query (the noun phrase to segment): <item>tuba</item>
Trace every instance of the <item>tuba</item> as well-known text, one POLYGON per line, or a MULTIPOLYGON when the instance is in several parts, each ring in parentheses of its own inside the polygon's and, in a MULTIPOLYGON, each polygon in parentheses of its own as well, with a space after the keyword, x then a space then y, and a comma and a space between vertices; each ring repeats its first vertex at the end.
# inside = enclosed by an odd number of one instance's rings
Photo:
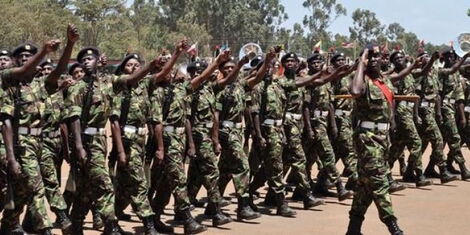
POLYGON ((253 59, 262 54, 263 53, 261 48, 258 44, 254 43, 249 43, 242 46, 239 53, 239 59, 244 58, 242 57, 248 56, 249 60, 250 60, 248 64, 245 65, 245 67, 250 67, 249 65, 253 59))
POLYGON ((461 33, 457 38, 455 41, 454 49, 457 55, 461 57, 463 57, 466 53, 470 52, 470 33, 461 33))

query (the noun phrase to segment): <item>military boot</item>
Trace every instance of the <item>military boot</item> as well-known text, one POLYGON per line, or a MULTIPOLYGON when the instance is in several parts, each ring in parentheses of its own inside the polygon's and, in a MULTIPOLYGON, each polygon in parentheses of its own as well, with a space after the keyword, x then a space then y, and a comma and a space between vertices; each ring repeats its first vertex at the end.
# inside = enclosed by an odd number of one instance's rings
POLYGON ((253 197, 255 197, 251 194, 250 193, 249 198, 248 204, 253 211, 258 212, 259 212, 259 211, 258 207, 254 204, 254 200, 253 197))
POLYGON ((402 230, 399 227, 397 223, 396 219, 390 219, 386 221, 385 222, 385 223, 391 235, 402 235, 404 234, 402 230))
POLYGON ((311 208, 314 207, 325 204, 324 200, 317 198, 314 197, 311 191, 312 190, 304 190, 305 192, 304 191, 303 205, 306 210, 311 208))
POLYGON ((252 220, 260 217, 262 215, 258 212, 253 211, 249 204, 249 200, 251 200, 247 197, 239 197, 238 200, 237 216, 237 220, 241 221, 242 220, 252 220))
POLYGON ((107 221, 105 224, 104 235, 124 235, 131 234, 122 230, 122 229, 119 225, 117 220, 110 220, 112 221, 107 221))
POLYGON ((441 166, 443 167, 439 167, 440 171, 440 179, 442 184, 444 184, 453 181, 458 180, 458 177, 459 176, 450 174, 445 166, 441 166))
POLYGON ((75 235, 83 235, 83 221, 72 221, 72 228, 71 226, 72 234, 75 235))
POLYGON ((33 234, 38 232, 36 231, 34 231, 34 227, 31 212, 30 214, 29 210, 28 210, 25 215, 23 219, 22 226, 21 226, 24 231, 29 234, 33 234))
POLYGON ((291 200, 296 201, 302 201, 304 198, 303 192, 301 191, 303 191, 300 187, 296 187, 292 195, 292 196, 291 200))
POLYGON ((362 235, 361 230, 363 219, 360 218, 356 216, 350 216, 349 224, 348 225, 348 229, 346 233, 346 235, 362 235))
POLYGON ((270 188, 269 187, 267 194, 265 196, 264 205, 269 207, 273 207, 277 205, 276 200, 276 195, 274 191, 270 188))
POLYGON ((339 179, 337 183, 335 184, 336 186, 338 199, 339 201, 343 201, 352 197, 354 193, 351 191, 345 189, 340 179, 339 179))
POLYGON ((402 175, 403 176, 407 168, 407 167, 404 157, 400 156, 398 159, 400 168, 400 175, 402 175))
POLYGON ((285 217, 295 217, 296 213, 293 209, 289 207, 285 199, 285 197, 284 193, 278 193, 277 195, 276 193, 277 209, 277 215, 279 215, 285 217))
POLYGON ((214 209, 216 213, 212 215, 212 223, 214 227, 219 227, 217 226, 223 225, 229 223, 233 221, 229 216, 221 212, 220 205, 219 205, 215 203, 208 203, 208 208, 210 204, 214 209))
POLYGON ((181 215, 183 218, 185 222, 184 223, 184 234, 197 234, 203 232, 207 230, 207 227, 197 222, 192 216, 189 210, 188 209, 183 211, 182 211, 181 215))
POLYGON ((413 169, 409 164, 408 166, 403 174, 402 181, 403 179, 403 182, 411 183, 415 183, 417 179, 417 178, 414 173, 413 170, 413 169))
POLYGON ((355 177, 349 177, 347 182, 345 186, 346 190, 349 190, 354 192, 355 190, 356 192, 357 184, 357 180, 359 180, 355 177))
POLYGON ((223 197, 222 196, 219 204, 221 208, 228 206, 231 204, 231 200, 228 200, 223 197))
POLYGON ((435 170, 435 164, 436 164, 434 160, 433 161, 431 156, 431 159, 428 164, 424 172, 425 177, 430 178, 440 178, 440 174, 435 170))
POLYGON ((144 226, 145 231, 145 235, 159 235, 159 234, 155 228, 154 220, 154 216, 149 216, 142 219, 144 226))
POLYGON ((123 211, 117 212, 116 210, 116 218, 117 216, 118 220, 125 221, 130 221, 131 219, 131 215, 126 213, 123 211))
MULTIPOLYGON (((170 234, 174 233, 174 231, 173 227, 167 225, 161 221, 161 213, 157 213, 153 218, 154 219, 153 222, 155 228, 157 232, 165 234, 170 234)), ((181 218, 181 224, 185 223, 184 222, 184 218, 181 218)), ((175 217, 176 217, 178 213, 175 213, 175 217)))
POLYGON ((470 179, 470 171, 466 168, 465 163, 460 163, 459 165, 461 174, 461 178, 462 180, 466 180, 470 179))
POLYGON ((453 164, 453 160, 449 159, 447 159, 447 167, 448 171, 452 174, 461 174, 461 172, 454 168, 453 164))
POLYGON ((21 225, 18 223, 14 225, 7 225, 6 223, 2 223, 2 224, 0 228, 0 234, 6 234, 17 235, 21 235, 26 234, 21 225))
MULTIPOLYGON (((180 225, 184 225, 185 221, 185 216, 184 211, 176 211, 174 217, 173 222, 176 224, 180 225)), ((190 209, 187 210, 191 211, 190 209)))
POLYGON ((424 175, 423 176, 423 171, 419 169, 417 169, 416 171, 415 169, 416 175, 416 187, 421 187, 428 186, 433 184, 433 181, 429 179, 426 179, 424 175))
POLYGON ((392 178, 391 174, 388 175, 389 185, 390 183, 389 193, 392 193, 404 190, 406 189, 406 185, 400 183, 396 181, 392 178))
POLYGON ((59 210, 54 214, 56 214, 56 218, 55 225, 56 226, 62 230, 63 234, 69 234, 71 229, 72 224, 70 220, 67 215, 66 210, 59 210))
POLYGON ((328 190, 328 186, 326 184, 326 180, 327 182, 326 176, 323 175, 325 174, 319 174, 318 179, 316 183, 313 188, 313 193, 316 195, 324 197, 333 197, 336 195, 328 190))
POLYGON ((99 212, 94 208, 92 209, 93 225, 93 229, 99 230, 100 229, 104 227, 104 223, 99 212))

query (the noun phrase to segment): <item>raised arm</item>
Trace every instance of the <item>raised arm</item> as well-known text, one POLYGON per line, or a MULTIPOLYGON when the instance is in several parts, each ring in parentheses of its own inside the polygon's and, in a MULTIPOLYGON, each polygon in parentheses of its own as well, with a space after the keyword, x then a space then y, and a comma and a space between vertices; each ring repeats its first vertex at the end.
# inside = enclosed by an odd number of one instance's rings
POLYGON ((149 63, 148 62, 145 66, 131 74, 128 75, 125 80, 126 84, 126 85, 131 86, 136 84, 141 80, 153 69, 159 66, 160 62, 160 57, 156 58, 149 63))
POLYGON ((35 71, 35 70, 37 66, 43 59, 48 53, 55 51, 59 48, 60 42, 60 40, 51 40, 46 42, 39 52, 37 53, 26 62, 23 66, 16 68, 15 67, 12 71, 12 77, 17 80, 20 81, 24 81, 30 78, 35 71))
POLYGON ((249 60, 248 56, 244 56, 237 64, 233 70, 225 77, 216 81, 219 86, 223 87, 231 83, 237 78, 239 73, 241 69, 245 64, 249 62, 249 60))
POLYGON ((366 65, 367 65, 368 59, 368 50, 367 47, 364 51, 357 68, 356 73, 354 77, 351 85, 350 94, 355 98, 359 97, 365 94, 364 74, 366 65))
POLYGON ((350 71, 350 66, 345 65, 338 68, 332 73, 328 74, 324 76, 321 76, 322 75, 321 73, 319 78, 311 80, 312 81, 308 84, 310 85, 315 86, 320 86, 325 84, 329 82, 343 77, 347 75, 347 71, 350 71))
POLYGON ((440 71, 442 72, 449 75, 454 73, 457 72, 460 67, 470 55, 470 52, 467 52, 462 58, 462 59, 453 65, 450 69, 445 69, 440 71))
POLYGON ((421 71, 414 73, 413 74, 414 77, 420 77, 429 74, 434 63, 439 56, 439 54, 437 51, 433 53, 431 58, 421 70, 421 71))
POLYGON ((201 74, 191 80, 191 85, 193 90, 196 90, 206 79, 210 77, 210 76, 217 68, 220 64, 228 59, 230 55, 230 51, 225 51, 219 55, 215 60, 215 61, 208 66, 201 74))
POLYGON ((419 60, 421 60, 421 58, 418 58, 414 60, 412 64, 401 71, 399 73, 393 74, 390 75, 389 78, 392 83, 394 83, 400 80, 405 78, 406 76, 410 74, 413 69, 417 68, 418 65, 419 67, 419 60))
POLYGON ((161 71, 156 74, 154 78, 156 83, 158 83, 164 80, 171 71, 180 55, 187 49, 187 39, 183 39, 177 44, 174 52, 169 61, 163 66, 161 71))
POLYGON ((261 82, 269 68, 272 66, 272 60, 275 58, 276 54, 274 50, 274 48, 272 48, 265 56, 265 60, 257 72, 255 77, 249 78, 247 81, 248 86, 252 89, 254 86, 261 82))

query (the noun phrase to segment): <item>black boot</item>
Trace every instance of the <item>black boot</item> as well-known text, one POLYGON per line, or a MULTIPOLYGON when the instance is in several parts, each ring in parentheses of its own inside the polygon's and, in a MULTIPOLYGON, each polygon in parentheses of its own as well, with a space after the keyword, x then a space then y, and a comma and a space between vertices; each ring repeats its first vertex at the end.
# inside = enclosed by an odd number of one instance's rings
POLYGON ((301 191, 303 191, 300 187, 296 187, 292 195, 292 196, 291 200, 296 201, 302 201, 304 198, 303 192, 301 191))
POLYGON ((441 166, 443 167, 439 167, 440 171, 440 176, 441 184, 444 184, 453 181, 458 180, 458 176, 457 175, 453 175, 449 173, 446 167, 447 166, 441 166))
POLYGON ((197 234, 203 232, 207 230, 207 227, 197 222, 192 216, 189 210, 184 210, 186 211, 182 211, 181 215, 182 215, 185 222, 184 223, 184 234, 197 234))
MULTIPOLYGON (((424 172, 425 177, 430 178, 440 178, 441 176, 435 169, 435 161, 431 160, 430 161, 427 166, 424 172)), ((448 173, 447 169, 446 170, 448 173)), ((441 171, 441 168, 440 169, 441 171)))
POLYGON ((21 225, 18 223, 14 225, 8 225, 4 223, 3 222, 0 228, 0 234, 2 234, 21 235, 26 234, 21 225))
POLYGON ((68 216, 67 215, 66 210, 59 210, 54 214, 56 214, 56 218, 55 225, 56 226, 62 230, 63 234, 69 234, 71 229, 72 224, 68 216))
POLYGON ((273 207, 277 206, 276 200, 276 196, 274 192, 271 188, 269 188, 267 193, 265 197, 264 204, 264 205, 269 207, 273 207))
POLYGON ((248 197, 244 198, 240 198, 239 196, 238 200, 237 219, 237 220, 241 221, 242 220, 252 220, 260 217, 262 215, 258 212, 253 211, 251 207, 249 205, 249 201, 250 199, 248 197))
POLYGON ((418 170, 420 169, 416 170, 415 169, 416 175, 416 187, 421 187, 428 186, 433 184, 433 181, 429 179, 426 179, 423 174, 422 170, 418 170))
POLYGON ((233 221, 229 216, 221 212, 220 205, 217 205, 219 204, 209 202, 208 204, 208 208, 210 204, 215 210, 215 214, 213 215, 212 216, 212 223, 214 227, 215 227, 229 223, 233 221))
POLYGON ((402 235, 404 234, 402 230, 399 227, 397 223, 396 219, 389 219, 391 220, 387 220, 385 223, 391 235, 402 235))
POLYGON ((413 169, 409 164, 404 173, 402 178, 403 182, 411 183, 415 183, 418 180, 413 171, 413 169))
POLYGON ((313 189, 313 193, 318 196, 323 197, 334 197, 335 195, 334 193, 330 192, 329 193, 328 187, 326 184, 327 179, 326 178, 321 172, 318 177, 317 183, 314 185, 313 189))
POLYGON ((149 216, 142 219, 143 221, 145 231, 145 235, 159 235, 159 234, 155 228, 154 220, 154 216, 149 216))
POLYGON ((228 206, 231 204, 231 200, 228 200, 223 197, 222 196, 219 204, 221 208, 228 206))
POLYGON ((453 160, 449 160, 448 158, 447 163, 447 167, 448 171, 452 174, 461 174, 461 172, 454 168, 453 164, 453 160))
MULTIPOLYGON (((184 212, 185 211, 176 211, 174 217, 173 221, 175 224, 182 225, 185 223, 185 217, 186 219, 184 212)), ((188 209, 189 211, 191 210, 189 209, 188 209)))
POLYGON ((292 208, 290 208, 285 200, 285 196, 284 193, 278 193, 277 195, 276 193, 277 209, 277 215, 279 215, 285 217, 295 217, 296 213, 292 208))
POLYGON ((204 202, 196 199, 192 199, 191 201, 190 199, 190 203, 193 207, 204 208, 205 204, 204 202))
POLYGON ((459 163, 459 166, 461 174, 461 178, 462 180, 466 180, 470 179, 470 171, 466 168, 465 163, 461 163, 460 165, 459 163))
POLYGON ((107 221, 105 224, 104 235, 122 235, 131 234, 122 230, 122 229, 119 225, 117 220, 113 220, 111 221, 107 221))
POLYGON ((34 227, 31 213, 28 210, 25 215, 21 226, 25 233, 32 234, 37 233, 37 231, 34 231, 34 227))
POLYGON ((402 155, 398 158, 400 169, 400 175, 402 175, 403 176, 407 168, 407 166, 404 158, 402 155))
POLYGON ((346 231, 346 235, 362 235, 361 230, 363 219, 359 218, 355 216, 350 216, 350 218, 347 233, 346 231))
POLYGON ((95 209, 93 207, 92 211, 93 223, 93 229, 98 230, 104 227, 104 223, 99 212, 95 209))
POLYGON ((324 200, 317 198, 314 197, 311 191, 312 190, 304 190, 304 194, 303 203, 304 209, 310 209, 310 208, 325 204, 324 200))
POLYGON ((258 212, 259 212, 259 211, 258 207, 254 204, 254 200, 253 197, 255 196, 250 194, 248 204, 253 211, 258 212))
MULTIPOLYGON (((174 233, 174 231, 173 227, 167 225, 161 221, 161 218, 159 214, 157 214, 153 219, 154 226, 157 232, 160 233, 166 234, 170 234, 174 233)), ((181 218, 181 224, 185 223, 184 222, 184 218, 185 217, 181 218)), ((175 213, 175 217, 176 217, 178 213, 175 213)))
POLYGON ((44 229, 38 234, 43 235, 53 235, 53 234, 50 228, 46 228, 44 229))
POLYGON ((390 183, 389 193, 392 193, 404 190, 406 187, 405 185, 400 183, 396 181, 392 178, 391 174, 388 175, 389 185, 390 183))
POLYGON ((129 214, 127 214, 123 211, 119 211, 121 212, 116 212, 116 216, 118 219, 119 220, 126 221, 130 221, 131 219, 131 215, 129 214))
POLYGON ((72 221, 72 228, 71 226, 72 234, 75 235, 83 235, 83 221, 72 221))
POLYGON ((354 177, 349 177, 347 182, 345 186, 346 190, 349 190, 354 192, 355 190, 356 192, 357 185, 357 181, 358 179, 354 177))
POLYGON ((340 179, 339 179, 337 183, 336 184, 337 193, 338 199, 339 201, 343 201, 352 197, 354 193, 351 191, 345 189, 340 179))

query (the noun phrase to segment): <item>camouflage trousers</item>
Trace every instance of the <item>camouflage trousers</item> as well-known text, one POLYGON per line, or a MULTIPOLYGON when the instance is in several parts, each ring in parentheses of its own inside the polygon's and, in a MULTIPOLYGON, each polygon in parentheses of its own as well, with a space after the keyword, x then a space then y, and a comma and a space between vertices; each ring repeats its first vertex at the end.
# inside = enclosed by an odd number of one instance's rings
POLYGON ((439 126, 445 143, 448 143, 449 151, 447 155, 447 161, 455 161, 459 164, 465 163, 463 155, 461 151, 461 139, 459 134, 457 125, 456 121, 455 112, 453 105, 449 104, 444 104, 441 110, 443 118, 443 123, 439 126))
POLYGON ((430 161, 435 163, 435 165, 441 167, 446 165, 446 157, 444 154, 444 144, 442 135, 438 125, 435 118, 435 111, 433 107, 419 107, 419 113, 422 120, 422 124, 419 128, 419 132, 422 140, 422 152, 424 152, 430 142, 432 147, 432 152, 430 157, 430 161))
POLYGON ((354 143, 358 157, 358 176, 357 189, 354 196, 350 212, 349 213, 350 217, 355 217, 363 220, 366 212, 371 203, 374 202, 378 210, 380 220, 383 222, 390 219, 396 219, 394 215, 389 190, 390 186, 387 177, 389 170, 388 164, 384 156, 386 156, 389 145, 386 133, 382 135, 376 135, 375 133, 361 129, 358 129, 354 134, 354 143))
POLYGON ((145 136, 141 136, 134 134, 130 134, 126 133, 123 141, 127 159, 127 165, 123 166, 118 166, 115 176, 116 192, 116 203, 115 205, 116 211, 123 211, 128 205, 129 201, 134 211, 140 219, 154 215, 147 196, 148 190, 148 186, 143 167, 143 160, 145 156, 145 136))
POLYGON ((164 132, 164 161, 160 166, 154 162, 152 170, 152 181, 155 181, 156 195, 152 202, 152 207, 157 215, 161 215, 165 207, 169 202, 171 194, 173 194, 175 201, 174 211, 183 211, 188 209, 190 204, 188 196, 187 186, 186 183, 187 181, 185 173, 184 164, 185 145, 186 139, 184 134, 164 132))
POLYGON ((338 162, 339 159, 341 159, 344 165, 345 169, 351 173, 350 178, 357 178, 357 156, 354 148, 353 141, 353 135, 352 122, 351 117, 345 116, 336 116, 336 123, 338 130, 338 134, 337 138, 333 141, 333 149, 338 162))
POLYGON ((219 187, 219 176, 218 159, 214 152, 214 148, 210 133, 210 128, 202 126, 195 126, 193 129, 193 137, 196 149, 196 157, 190 160, 188 172, 188 190, 190 198, 195 198, 197 193, 195 186, 202 184, 207 190, 209 202, 216 203, 216 204, 220 202, 221 198, 219 187))
POLYGON ((33 224, 33 229, 39 231, 43 229, 52 227, 52 225, 47 214, 46 205, 45 189, 38 160, 40 157, 42 150, 42 137, 26 136, 20 135, 18 140, 21 147, 19 147, 15 150, 17 159, 21 167, 22 174, 18 179, 14 179, 13 185, 15 208, 14 210, 5 210, 3 214, 2 223, 9 225, 13 225, 19 223, 19 218, 26 204, 28 207, 28 211, 31 215, 33 224))
POLYGON ((290 176, 294 177, 297 187, 303 191, 307 191, 311 190, 309 176, 307 175, 306 164, 306 158, 305 153, 302 147, 302 132, 303 126, 301 120, 290 123, 284 124, 284 130, 286 137, 287 143, 282 153, 283 157, 284 169, 286 170, 290 166, 291 170, 290 176))
POLYGON ((470 114, 469 112, 465 112, 465 117, 467 121, 467 123, 466 127, 462 128, 459 133, 460 133, 462 143, 461 144, 461 145, 466 144, 467 148, 470 148, 470 114))
POLYGON ((7 165, 6 152, 3 144, 1 134, 0 136, 0 212, 2 212, 4 207, 4 203, 6 195, 7 190, 6 185, 7 187, 7 173, 6 175, 7 169, 7 165))
POLYGON ((269 187, 277 194, 284 193, 285 187, 283 181, 283 162, 282 157, 283 145, 282 126, 277 127, 269 125, 263 125, 261 130, 264 137, 266 141, 266 146, 264 160, 264 164, 266 176, 268 183, 269 187))
POLYGON ((106 222, 116 220, 114 203, 115 201, 114 189, 106 164, 106 155, 107 151, 106 144, 106 137, 98 135, 92 136, 85 135, 84 140, 84 147, 87 152, 87 162, 85 166, 77 167, 76 179, 77 195, 74 199, 71 215, 71 219, 76 223, 82 223, 91 207, 94 202, 97 210, 106 222))
POLYGON ((220 131, 219 137, 222 148, 219 164, 220 175, 219 184, 219 188, 223 189, 232 178, 236 192, 236 196, 244 198, 249 196, 248 192, 250 173, 248 158, 244 150, 243 141, 244 128, 233 128, 223 127, 220 131))
POLYGON ((335 155, 327 132, 327 122, 326 117, 320 117, 312 119, 311 123, 315 136, 314 140, 306 149, 308 162, 307 166, 309 170, 315 162, 321 162, 318 167, 319 167, 319 175, 323 175, 333 183, 339 182, 340 180, 338 171, 336 167, 335 155))
POLYGON ((61 192, 60 188, 59 179, 56 168, 56 163, 58 162, 58 158, 61 158, 62 142, 60 136, 56 138, 43 137, 43 148, 42 155, 39 161, 42 176, 45 188, 46 196, 51 207, 51 211, 64 210, 68 207, 67 206, 61 192))

